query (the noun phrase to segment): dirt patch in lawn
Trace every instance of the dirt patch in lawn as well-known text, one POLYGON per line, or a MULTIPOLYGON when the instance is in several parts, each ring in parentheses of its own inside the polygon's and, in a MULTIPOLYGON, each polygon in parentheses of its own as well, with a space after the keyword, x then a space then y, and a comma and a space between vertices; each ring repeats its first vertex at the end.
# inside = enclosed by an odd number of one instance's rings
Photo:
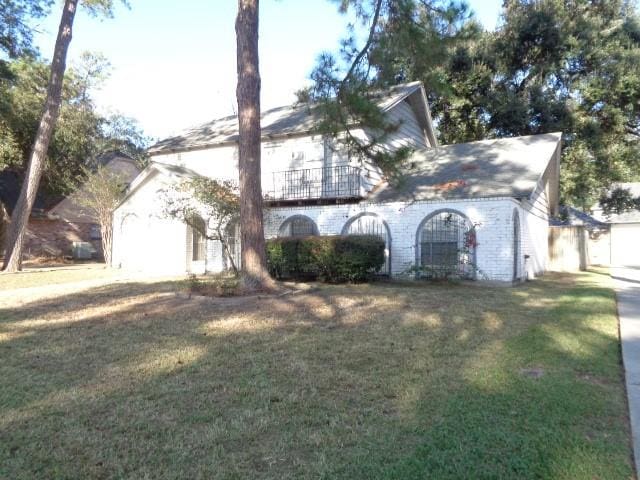
POLYGON ((282 282, 274 281, 271 286, 263 291, 247 290, 243 287, 239 277, 226 274, 208 275, 198 276, 192 275, 182 282, 183 284, 177 293, 180 297, 191 299, 191 298, 203 300, 209 298, 242 297, 247 299, 256 298, 267 298, 275 296, 281 296, 309 291, 313 288, 309 284, 296 282, 282 282))

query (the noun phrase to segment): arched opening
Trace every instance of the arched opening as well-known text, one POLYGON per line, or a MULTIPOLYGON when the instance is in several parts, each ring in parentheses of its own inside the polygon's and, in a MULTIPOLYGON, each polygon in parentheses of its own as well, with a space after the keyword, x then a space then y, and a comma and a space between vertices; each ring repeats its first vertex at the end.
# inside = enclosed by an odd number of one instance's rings
POLYGON ((314 235, 318 235, 318 230, 314 221, 309 217, 302 215, 295 215, 286 219, 280 227, 278 235, 280 237, 301 237, 314 235))
POLYGON ((231 221, 230 221, 226 227, 224 232, 226 245, 228 250, 223 249, 223 253, 222 257, 224 270, 233 270, 233 264, 239 270, 241 267, 241 243, 240 224, 237 218, 231 221))
POLYGON ((475 232, 467 218, 461 213, 454 210, 445 209, 436 211, 425 218, 418 228, 416 241, 417 265, 420 269, 420 276, 433 279, 460 278, 474 279, 475 275, 475 251, 476 243, 475 232))
POLYGON ((520 267, 521 247, 521 242, 520 223, 518 210, 514 208, 513 217, 513 282, 520 280, 520 267))
POLYGON ((385 262, 379 273, 386 275, 390 275, 391 271, 391 260, 390 256, 391 248, 391 237, 389 228, 386 222, 376 214, 366 212, 357 215, 348 220, 342 231, 342 235, 374 235, 384 240, 385 244, 385 262))

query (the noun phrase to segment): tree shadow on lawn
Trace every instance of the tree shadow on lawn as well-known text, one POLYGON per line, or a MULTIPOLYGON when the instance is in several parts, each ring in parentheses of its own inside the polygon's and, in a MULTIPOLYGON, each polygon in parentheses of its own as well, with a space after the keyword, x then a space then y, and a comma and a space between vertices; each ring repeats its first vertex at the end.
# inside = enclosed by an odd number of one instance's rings
POLYGON ((632 472, 617 334, 613 293, 587 276, 558 275, 513 289, 411 284, 327 286, 303 295, 250 299, 242 305, 221 301, 186 301, 171 294, 175 284, 118 284, 52 300, 33 302, 16 310, 0 309, 0 477, 87 477, 320 478, 631 478, 632 472), (526 374, 532 370, 543 372, 538 379, 526 374))

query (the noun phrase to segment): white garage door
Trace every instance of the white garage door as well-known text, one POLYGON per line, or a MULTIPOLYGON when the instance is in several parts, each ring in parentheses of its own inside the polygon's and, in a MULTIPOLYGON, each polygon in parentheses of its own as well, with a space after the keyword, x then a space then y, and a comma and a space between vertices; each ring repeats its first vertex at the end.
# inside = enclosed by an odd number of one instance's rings
POLYGON ((611 227, 611 261, 612 265, 627 266, 640 266, 640 223, 632 223, 628 224, 613 224, 611 227))

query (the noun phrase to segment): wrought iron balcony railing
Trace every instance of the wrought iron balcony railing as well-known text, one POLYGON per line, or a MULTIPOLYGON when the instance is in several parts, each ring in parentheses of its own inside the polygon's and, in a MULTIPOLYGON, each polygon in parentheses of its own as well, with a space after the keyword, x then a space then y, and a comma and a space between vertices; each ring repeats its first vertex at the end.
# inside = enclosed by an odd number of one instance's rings
POLYGON ((322 199, 355 199, 361 197, 361 175, 360 168, 351 166, 334 166, 328 167, 292 170, 273 172, 273 181, 272 188, 266 190, 266 201, 288 201, 322 199))

